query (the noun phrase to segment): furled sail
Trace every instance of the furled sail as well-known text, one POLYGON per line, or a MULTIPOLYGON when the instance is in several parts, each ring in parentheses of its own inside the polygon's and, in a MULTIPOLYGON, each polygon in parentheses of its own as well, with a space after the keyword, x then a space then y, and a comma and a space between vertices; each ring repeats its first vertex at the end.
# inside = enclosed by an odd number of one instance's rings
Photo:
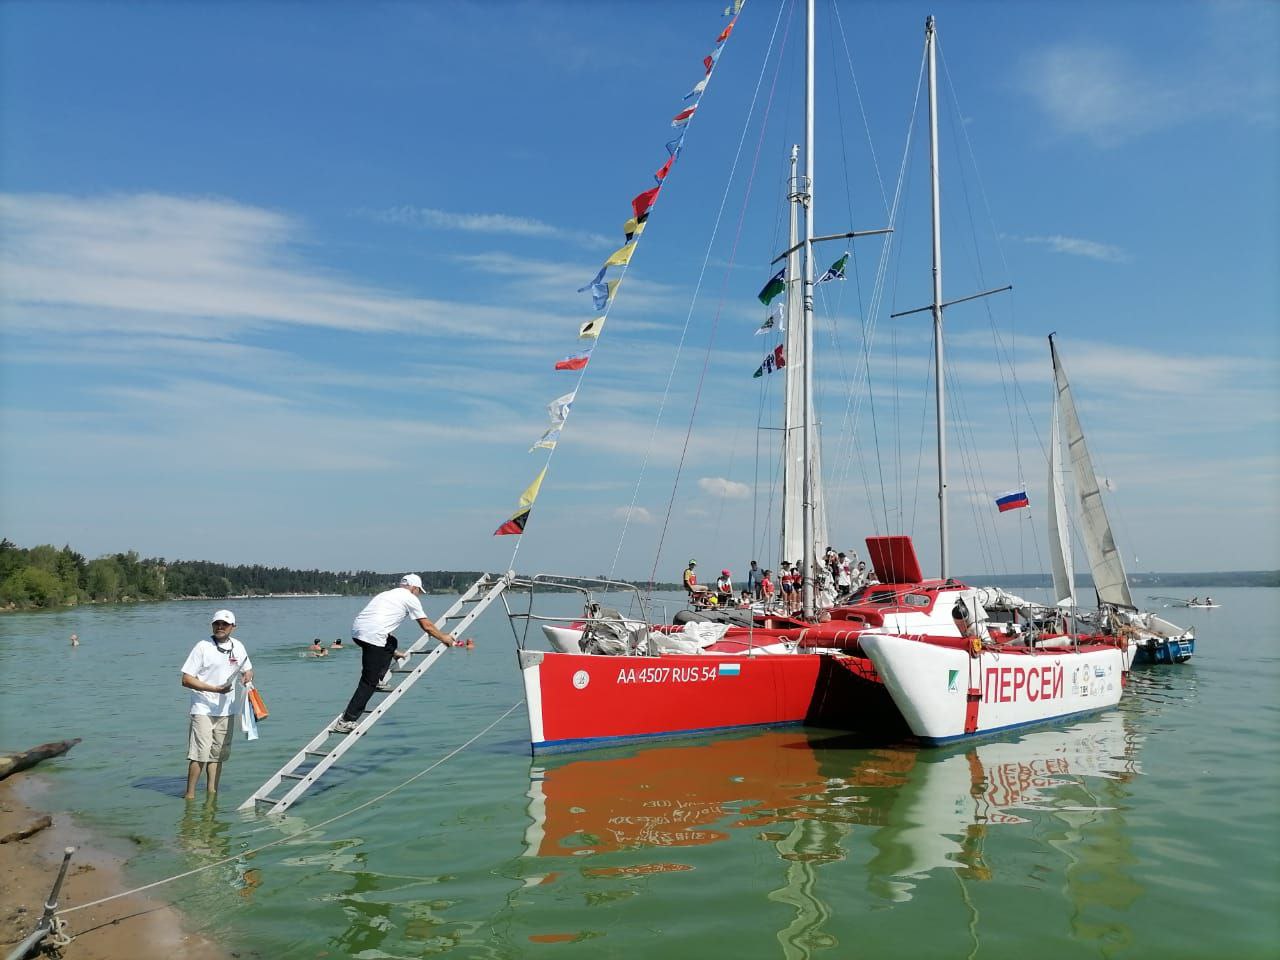
MULTIPOLYGON (((806 355, 803 307, 804 287, 800 250, 797 246, 799 203, 791 204, 791 251, 787 258, 786 275, 786 316, 785 347, 786 395, 783 437, 783 503, 781 559, 795 562, 803 557, 804 451, 804 425, 806 418, 815 425, 814 436, 818 437, 812 404, 806 412, 804 401, 804 365, 811 361, 806 355)), ((814 556, 807 558, 810 565, 821 556, 827 544, 827 526, 821 478, 820 440, 813 445, 810 474, 813 479, 813 504, 814 556)))
POLYGON ((1055 388, 1049 455, 1049 493, 1050 499, 1049 522, 1050 551, 1052 562, 1054 604, 1076 606, 1074 576, 1065 489, 1061 460, 1060 413, 1055 388))
POLYGON ((1102 499, 1101 492, 1084 437, 1068 381, 1059 359, 1054 341, 1050 338, 1056 394, 1062 417, 1081 515, 1080 527, 1099 602, 1133 607, 1133 602, 1121 556, 1115 543, 1102 499))

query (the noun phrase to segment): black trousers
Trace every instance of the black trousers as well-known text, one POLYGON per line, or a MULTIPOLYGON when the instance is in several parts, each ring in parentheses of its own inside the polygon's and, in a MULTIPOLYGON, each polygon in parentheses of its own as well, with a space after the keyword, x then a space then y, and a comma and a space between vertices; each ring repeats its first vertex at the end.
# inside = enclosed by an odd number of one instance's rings
POLYGON ((388 636, 386 646, 380 647, 374 646, 357 639, 352 640, 362 651, 362 663, 360 679, 355 691, 343 713, 343 719, 354 722, 360 719, 371 697, 392 663, 398 642, 394 636, 388 636))

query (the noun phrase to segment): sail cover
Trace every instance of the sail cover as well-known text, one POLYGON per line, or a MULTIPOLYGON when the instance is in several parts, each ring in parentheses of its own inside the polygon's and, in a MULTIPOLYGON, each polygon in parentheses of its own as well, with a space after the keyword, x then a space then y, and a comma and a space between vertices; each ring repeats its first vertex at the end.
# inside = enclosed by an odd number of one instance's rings
POLYGON ((1052 562, 1054 604, 1075 606, 1074 573, 1072 558, 1065 490, 1061 460, 1060 416, 1055 385, 1049 456, 1049 489, 1050 499, 1049 522, 1050 551, 1052 562))
POLYGON ((1051 337, 1050 344, 1054 371, 1056 395, 1061 414, 1081 515, 1081 531, 1099 602, 1133 607, 1133 602, 1122 561, 1105 510, 1098 482, 1086 444, 1068 381, 1051 337))

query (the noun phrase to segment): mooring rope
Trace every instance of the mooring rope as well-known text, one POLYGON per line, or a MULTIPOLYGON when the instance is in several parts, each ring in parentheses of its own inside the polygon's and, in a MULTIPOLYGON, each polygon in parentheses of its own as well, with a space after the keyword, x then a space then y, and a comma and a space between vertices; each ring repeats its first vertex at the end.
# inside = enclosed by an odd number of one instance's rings
POLYGON ((314 825, 257 847, 175 875, 119 893, 86 903, 58 910, 54 916, 62 916, 155 888, 244 858, 318 830, 379 802, 430 772, 471 745, 491 730, 525 702, 522 698, 482 730, 471 738, 408 779, 377 796, 346 811, 314 825))

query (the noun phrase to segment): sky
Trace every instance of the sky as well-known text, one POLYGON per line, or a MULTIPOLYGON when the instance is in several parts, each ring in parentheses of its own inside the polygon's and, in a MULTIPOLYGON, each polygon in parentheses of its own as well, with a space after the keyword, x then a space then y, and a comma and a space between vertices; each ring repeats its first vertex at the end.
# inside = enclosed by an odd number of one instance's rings
MULTIPOLYGON (((775 341, 753 334, 767 313, 756 297, 786 242, 786 158, 802 135, 802 12, 791 1, 749 0, 727 42, 582 374, 553 370, 554 362, 592 346, 577 329, 597 315, 582 287, 620 244, 632 197, 651 187, 680 111, 724 25, 723 0, 370 3, 8 2, 0 13, 0 533, 23 546, 68 543, 90 557, 131 548, 145 556, 344 570, 508 569, 675 580, 691 556, 709 573, 777 563, 777 448, 782 375, 751 377, 775 341), (544 464, 549 468, 523 537, 493 537, 544 464), (548 427, 547 403, 578 389, 555 453, 529 448, 548 427)), ((816 272, 850 248, 848 277, 816 289, 814 371, 832 545, 862 554, 866 535, 911 533, 928 575, 939 569, 929 314, 888 317, 931 301, 927 132, 920 80, 925 15, 938 14, 944 299, 1013 284, 1013 290, 946 310, 951 574, 1047 572, 1046 457, 1051 379, 1046 336, 1054 331, 1130 572, 1280 569, 1280 79, 1280 5, 1269 2, 819 3, 814 215, 817 235, 894 226, 894 234, 820 246, 816 272), (998 515, 994 496, 1023 486, 1032 507, 998 515)))

